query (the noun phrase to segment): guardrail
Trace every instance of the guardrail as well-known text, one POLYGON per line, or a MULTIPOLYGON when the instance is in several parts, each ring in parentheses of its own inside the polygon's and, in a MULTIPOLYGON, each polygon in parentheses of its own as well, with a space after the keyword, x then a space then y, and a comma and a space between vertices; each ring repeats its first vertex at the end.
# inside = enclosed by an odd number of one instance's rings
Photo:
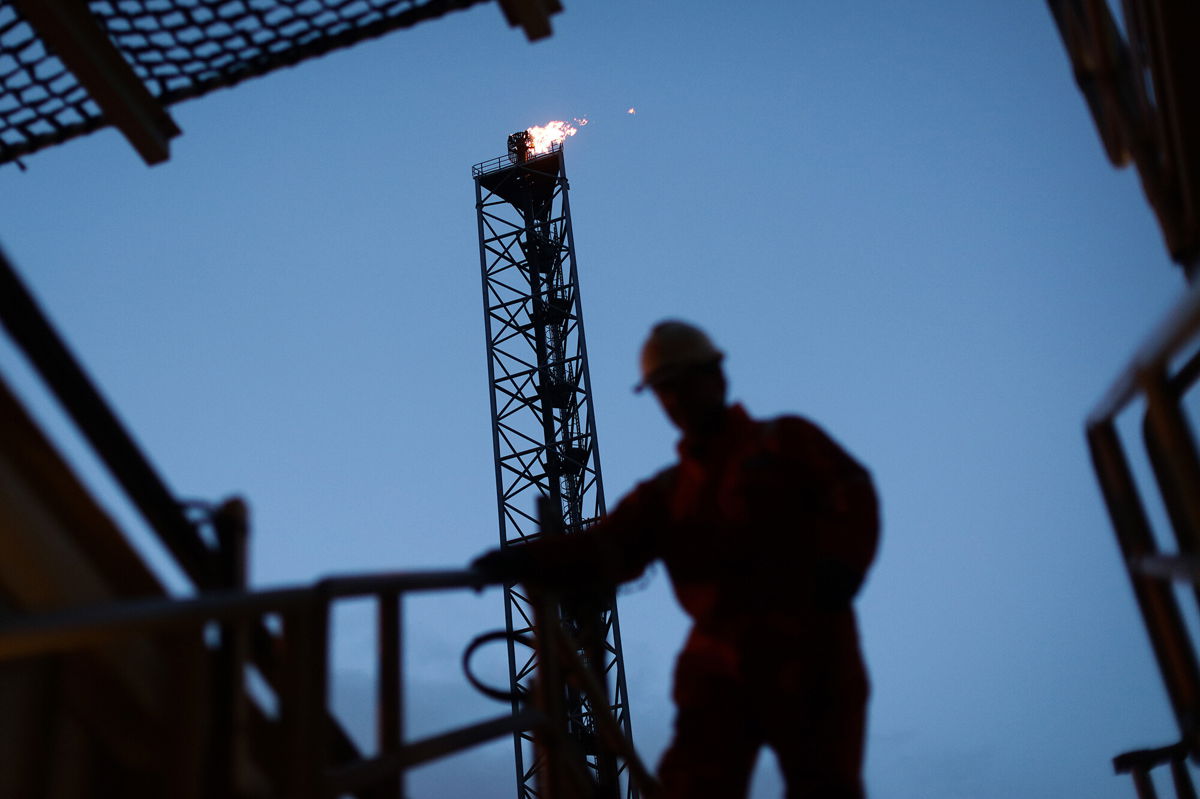
MULTIPOLYGON (((1086 433, 1096 473, 1131 583, 1181 734, 1180 746, 1194 758, 1200 757, 1200 672, 1195 644, 1187 630, 1171 581, 1182 580, 1198 586, 1196 596, 1200 602, 1200 462, 1196 442, 1183 406, 1183 397, 1200 377, 1200 286, 1196 286, 1175 306, 1147 340, 1088 417, 1086 433), (1117 428, 1117 418, 1139 398, 1146 402, 1141 436, 1168 519, 1178 551, 1162 552, 1117 428)), ((1140 767, 1134 768, 1120 758, 1116 761, 1137 777, 1140 767)))
POLYGON ((520 161, 513 154, 509 153, 475 164, 472 168, 472 174, 473 178, 519 165, 531 163, 560 151, 563 145, 561 141, 552 142, 549 151, 527 157, 524 161, 520 161))
MULTIPOLYGON (((26 657, 85 650, 125 639, 193 628, 198 632, 207 624, 220 623, 234 645, 216 704, 229 706, 232 718, 240 717, 250 699, 244 683, 246 667, 254 661, 246 644, 248 631, 262 627, 268 615, 282 619, 282 655, 273 662, 281 744, 283 782, 275 795, 296 799, 314 799, 347 795, 403 797, 406 770, 514 732, 537 730, 547 753, 543 765, 556 797, 591 797, 595 788, 562 724, 553 724, 567 683, 588 694, 597 707, 606 707, 602 683, 577 657, 578 646, 559 625, 545 620, 554 617, 555 599, 546 593, 539 603, 543 673, 538 696, 520 710, 415 741, 404 741, 403 714, 402 600, 405 594, 458 589, 480 590, 490 583, 473 570, 366 574, 328 578, 309 586, 260 591, 217 591, 189 599, 145 599, 7 619, 0 626, 0 662, 26 657), (376 718, 378 755, 347 760, 334 758, 328 740, 329 617, 335 601, 374 596, 378 611, 376 718)), ((654 782, 612 717, 597 715, 600 736, 604 744, 627 762, 644 795, 654 796, 654 782)), ((231 795, 239 795, 237 755, 222 765, 229 771, 221 779, 231 795)), ((246 734, 244 725, 231 724, 227 751, 234 754, 248 749, 235 736, 246 734)))
MULTIPOLYGON (((214 622, 233 632, 229 640, 244 642, 235 648, 216 705, 229 705, 236 719, 250 700, 244 683, 246 666, 252 662, 247 634, 271 615, 282 619, 282 633, 275 647, 284 653, 273 663, 282 742, 284 782, 276 795, 297 799, 359 795, 383 789, 386 796, 402 796, 404 770, 518 730, 531 729, 542 717, 532 709, 461 727, 431 738, 409 742, 403 741, 403 664, 400 629, 402 596, 409 593, 468 588, 479 590, 486 584, 475 571, 447 571, 379 574, 329 578, 310 586, 254 592, 233 590, 212 592, 189 599, 160 598, 128 601, 7 619, 0 626, 0 661, 87 649, 125 639, 190 628, 198 631, 214 622), (335 601, 374 596, 378 608, 377 689, 376 723, 379 754, 335 763, 328 745, 327 704, 329 656, 329 615, 335 601)), ((238 764, 230 762, 224 783, 238 796, 238 764)), ((238 741, 229 741, 229 751, 245 751, 238 741)), ((232 736, 245 731, 240 725, 233 725, 232 736)))

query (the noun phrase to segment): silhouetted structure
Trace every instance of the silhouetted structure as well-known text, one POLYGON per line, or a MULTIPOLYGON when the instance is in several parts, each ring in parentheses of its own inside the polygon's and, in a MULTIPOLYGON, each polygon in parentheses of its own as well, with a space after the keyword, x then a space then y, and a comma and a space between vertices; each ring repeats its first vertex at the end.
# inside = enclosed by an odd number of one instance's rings
MULTIPOLYGON (((1153 799, 1158 795, 1150 771, 1169 764, 1176 797, 1196 799, 1185 761, 1200 759, 1200 659, 1173 581, 1189 583, 1200 600, 1200 456, 1185 406, 1185 397, 1200 381, 1200 285, 1194 285, 1150 335, 1087 418, 1086 431, 1094 467, 1179 730, 1178 744, 1123 753, 1112 760, 1116 772, 1132 775, 1139 799, 1153 799), (1142 449, 1156 485, 1142 492, 1117 421, 1143 401, 1142 449), (1171 533, 1158 530, 1142 499, 1156 489, 1165 509, 1171 533)), ((1114 166, 1134 165, 1161 228, 1167 250, 1193 284, 1200 273, 1200 53, 1200 5, 1189 0, 1124 0, 1119 26, 1109 3, 1086 0, 1048 0, 1080 88, 1090 108, 1107 155, 1114 166)))
MULTIPOLYGON (((544 533, 534 514, 535 498, 546 497, 561 516, 563 535, 578 533, 603 514, 605 509, 565 171, 561 143, 542 155, 529 153, 524 131, 509 137, 509 153, 473 167, 476 192, 501 546, 536 539, 544 533)), ((608 679, 612 708, 626 737, 630 737, 630 721, 615 599, 609 597, 594 606, 563 608, 562 621, 582 647, 581 656, 608 679)), ((514 585, 504 590, 511 686, 514 694, 531 694, 537 656, 518 649, 514 636, 533 632, 533 600, 514 585)), ((569 735, 578 743, 601 790, 616 794, 618 766, 598 748, 594 709, 587 699, 568 687, 567 708, 569 735)), ((514 738, 519 799, 535 796, 533 782, 539 767, 530 733, 519 733, 514 738)), ((628 796, 638 795, 630 783, 628 796)))
POLYGON ((1091 0, 1047 0, 1074 68, 1075 77, 1091 111, 1110 163, 1119 168, 1131 163, 1137 168, 1146 197, 1156 213, 1170 256, 1181 265, 1190 280, 1194 280, 1200 267, 1200 149, 1200 107, 1195 100, 1200 94, 1200 5, 1190 0, 1123 0, 1123 24, 1119 28, 1107 3, 1091 0))
POLYGON ((405 740, 400 621, 404 597, 414 592, 481 587, 480 576, 470 571, 366 574, 321 580, 313 585, 262 591, 245 588, 246 508, 239 499, 211 506, 178 501, 103 398, 0 252, 0 322, 191 584, 192 594, 169 596, 126 539, 0 379, 0 686, 0 796, 153 799, 165 796, 190 798, 273 797, 292 799, 345 796, 369 799, 404 796, 404 772, 415 766, 543 722, 538 714, 504 715, 419 740, 405 740), (376 714, 378 753, 362 754, 328 706, 331 612, 336 602, 370 597, 378 606, 376 714), (251 669, 261 678, 261 691, 250 692, 246 680, 251 669))
MULTIPOLYGON (((484 0, 374 0, 370 3, 341 0, 137 0, 0 0, 0 164, 110 125, 117 127, 149 164, 167 160, 169 140, 181 133, 165 107, 359 42, 478 4, 484 0)), ((558 0, 497 0, 509 25, 521 27, 531 41, 551 35, 549 16, 562 10, 558 0)))
MULTIPOLYGON (((0 325, 183 575, 182 595, 170 595, 0 376, 0 708, 0 796, 104 798, 357 797, 403 797, 407 769, 546 722, 534 711, 472 723, 415 741, 405 737, 401 615, 404 598, 414 592, 479 589, 480 576, 470 571, 366 574, 267 591, 249 590, 245 583, 248 516, 241 499, 211 504, 182 501, 169 489, 0 252, 0 325), (341 600, 371 598, 378 608, 374 755, 361 753, 329 706, 331 608, 341 600)), ((164 160, 178 129, 165 109, 167 105, 479 2, 475 0, 388 0, 354 4, 338 0, 0 0, 0 164, 108 125, 116 126, 149 164, 164 160)), ((546 36, 558 0, 498 0, 506 18, 533 39, 546 36)))

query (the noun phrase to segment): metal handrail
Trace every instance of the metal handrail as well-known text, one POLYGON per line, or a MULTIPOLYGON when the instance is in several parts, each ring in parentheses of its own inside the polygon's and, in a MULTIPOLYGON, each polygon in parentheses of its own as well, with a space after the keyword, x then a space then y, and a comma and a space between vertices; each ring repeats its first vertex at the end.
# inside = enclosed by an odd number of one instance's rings
POLYGON ((524 161, 520 161, 510 152, 476 164, 472 168, 472 177, 477 178, 483 175, 498 171, 522 164, 528 164, 549 156, 560 151, 563 145, 561 141, 552 142, 549 151, 527 157, 524 161))
POLYGON ((1134 399, 1152 374, 1165 368, 1172 357, 1200 332, 1200 283, 1196 283, 1170 311, 1145 340, 1129 363, 1088 416, 1087 427, 1093 428, 1113 418, 1134 399))
MULTIPOLYGON (((552 737, 561 738, 540 707, 529 707, 406 744, 402 739, 398 682, 401 663, 398 635, 399 601, 404 594, 457 589, 480 589, 501 583, 472 570, 414 572, 391 572, 327 577, 311 585, 259 591, 238 590, 212 591, 187 599, 152 598, 122 601, 61 611, 14 617, 0 623, 0 661, 86 649, 126 638, 184 627, 218 623, 235 627, 258 623, 263 616, 275 614, 284 619, 284 642, 294 633, 304 640, 303 652, 316 662, 290 662, 284 666, 298 673, 283 681, 289 694, 280 696, 285 718, 312 718, 314 702, 322 706, 328 655, 328 606, 338 600, 375 596, 380 602, 382 624, 380 628, 380 743, 378 755, 323 767, 320 728, 301 724, 287 752, 301 754, 317 779, 308 786, 298 776, 287 790, 289 797, 299 790, 310 796, 359 794, 387 785, 399 795, 404 770, 514 732, 540 729, 552 737), (309 707, 307 714, 290 708, 296 704, 309 707)), ((543 654, 561 663, 567 678, 599 708, 605 705, 603 686, 578 655, 579 645, 555 624, 544 628, 543 654)), ((655 782, 614 720, 601 712, 596 718, 603 743, 628 763, 631 777, 647 796, 654 796, 655 782)))
MULTIPOLYGON (((493 582, 473 570, 398 572, 329 577, 311 585, 259 591, 233 590, 212 591, 186 599, 156 598, 130 600, 55 612, 11 617, 0 623, 0 662, 25 657, 83 650, 131 637, 216 623, 226 630, 261 628, 264 615, 281 617, 287 657, 272 664, 276 679, 274 686, 280 704, 282 755, 287 761, 280 793, 291 798, 354 795, 403 795, 403 774, 407 768, 536 726, 542 719, 535 710, 490 719, 421 740, 404 742, 402 734, 400 603, 404 594, 463 588, 479 590, 493 582), (379 754, 365 759, 355 751, 349 757, 330 748, 329 727, 336 724, 326 709, 330 605, 337 600, 376 596, 380 608, 377 719, 379 731, 379 754)), ((247 701, 240 676, 250 657, 241 647, 230 670, 239 677, 226 684, 232 698, 215 697, 218 705, 229 701, 236 707, 247 701)))
POLYGON ((331 600, 382 594, 395 594, 463 588, 479 589, 495 583, 470 570, 454 571, 396 572, 325 578, 311 586, 282 588, 262 591, 227 590, 206 592, 193 598, 153 598, 128 600, 59 611, 11 617, 0 623, 0 661, 23 657, 75 650, 120 638, 138 635, 175 626, 223 621, 244 621, 300 609, 331 600))
MULTIPOLYGON (((1191 581, 1200 602, 1200 573, 1196 568, 1200 554, 1200 454, 1181 404, 1183 395, 1200 377, 1200 352, 1193 352, 1181 367, 1174 362, 1200 335, 1200 284, 1188 291, 1151 333, 1087 418, 1086 435, 1094 466, 1125 566, 1185 747, 1195 757, 1200 755, 1200 666, 1195 645, 1185 623, 1171 580, 1191 581), (1147 403, 1142 431, 1147 456, 1178 547, 1177 553, 1162 553, 1117 427, 1117 416, 1141 395, 1147 403)), ((1135 778, 1147 778, 1137 771, 1135 778)))
POLYGON ((1138 796, 1150 798, 1158 796, 1151 773, 1152 769, 1168 764, 1176 797, 1180 799, 1196 799, 1195 789, 1187 767, 1188 748, 1183 741, 1169 746, 1125 752, 1113 758, 1112 764, 1116 774, 1131 774, 1138 796))

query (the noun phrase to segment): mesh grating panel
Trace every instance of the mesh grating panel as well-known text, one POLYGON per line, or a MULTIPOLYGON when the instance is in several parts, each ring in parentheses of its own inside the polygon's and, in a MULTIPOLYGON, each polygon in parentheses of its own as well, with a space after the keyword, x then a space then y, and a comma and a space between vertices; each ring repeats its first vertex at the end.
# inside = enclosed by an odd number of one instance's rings
MULTIPOLYGON (((88 0, 89 9, 153 96, 165 105, 193 97, 355 42, 476 4, 484 0, 88 0)), ((108 124, 87 92, 38 37, 34 29, 7 0, 0 0, 0 164, 108 124)))

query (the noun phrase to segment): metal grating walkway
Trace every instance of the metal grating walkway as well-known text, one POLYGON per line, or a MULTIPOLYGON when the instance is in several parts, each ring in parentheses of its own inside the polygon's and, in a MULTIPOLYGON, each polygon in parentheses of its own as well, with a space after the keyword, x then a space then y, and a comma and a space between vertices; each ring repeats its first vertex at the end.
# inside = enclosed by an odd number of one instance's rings
MULTIPOLYGON (((87 0, 87 11, 160 106, 192 98, 354 43, 483 2, 479 0, 87 0)), ((0 164, 111 124, 100 105, 19 10, 17 0, 0 0, 0 164)))

